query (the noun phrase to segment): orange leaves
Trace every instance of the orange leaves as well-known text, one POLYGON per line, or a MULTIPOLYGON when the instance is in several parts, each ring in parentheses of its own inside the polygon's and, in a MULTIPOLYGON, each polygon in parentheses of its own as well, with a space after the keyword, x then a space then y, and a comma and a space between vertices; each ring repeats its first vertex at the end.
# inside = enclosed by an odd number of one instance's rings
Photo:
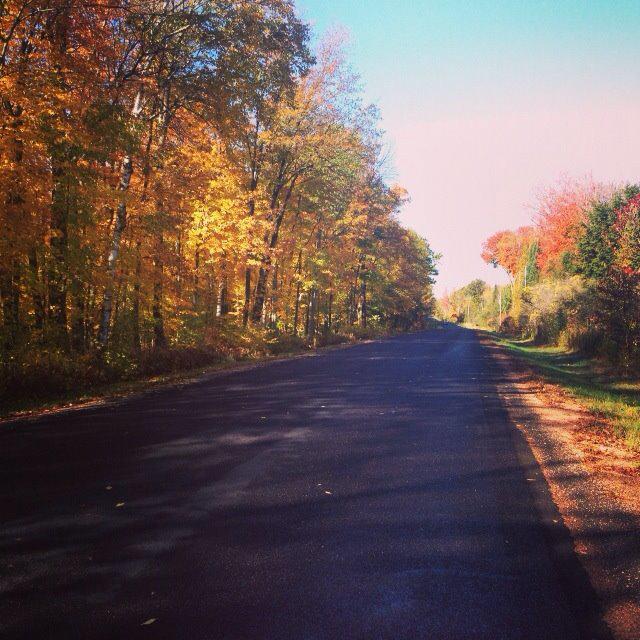
POLYGON ((486 262, 495 266, 501 266, 513 279, 521 266, 526 252, 536 237, 534 227, 528 227, 521 227, 515 231, 508 230, 497 232, 487 239, 483 245, 481 257, 486 262))
POLYGON ((594 201, 611 195, 612 187, 594 182, 589 176, 580 180, 564 178, 556 185, 545 190, 539 197, 535 210, 535 219, 540 240, 538 258, 538 265, 543 273, 549 273, 562 268, 563 255, 575 253, 578 239, 582 231, 581 226, 586 222, 588 206, 594 201))
POLYGON ((427 310, 434 259, 425 241, 401 228, 395 216, 408 196, 401 187, 387 185, 379 172, 381 147, 375 108, 363 107, 356 80, 347 63, 340 35, 329 38, 319 48, 316 65, 309 56, 307 26, 301 23, 290 0, 243 1, 164 4, 145 0, 119 5, 100 0, 89 4, 57 0, 45 4, 9 0, 0 18, 0 194, 7 204, 1 209, 0 272, 17 280, 23 335, 44 335, 54 323, 59 347, 68 349, 75 331, 74 348, 89 350, 98 343, 122 353, 158 344, 159 326, 169 341, 193 343, 212 335, 221 315, 239 316, 251 305, 253 321, 283 330, 300 329, 303 319, 310 334, 335 322, 352 325, 358 317, 384 323, 390 317, 427 310))

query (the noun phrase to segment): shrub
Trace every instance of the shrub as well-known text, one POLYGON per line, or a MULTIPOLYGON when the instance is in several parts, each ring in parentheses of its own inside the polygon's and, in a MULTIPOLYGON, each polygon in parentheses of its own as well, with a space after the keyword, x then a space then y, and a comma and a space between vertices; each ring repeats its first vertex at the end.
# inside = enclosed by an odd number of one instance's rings
POLYGON ((341 332, 347 340, 359 340, 374 339, 381 336, 384 333, 378 328, 371 326, 363 327, 359 325, 345 326, 341 332))
POLYGON ((600 329, 592 328, 582 329, 572 328, 564 331, 560 336, 559 345, 587 356, 591 357, 602 353, 603 343, 603 334, 600 329))
POLYGON ((269 343, 274 337, 263 327, 250 326, 244 328, 231 318, 221 320, 204 332, 204 344, 212 351, 219 355, 221 360, 241 360, 264 357, 269 354, 269 343))
POLYGON ((546 344, 557 345, 562 341, 566 342, 577 338, 578 334, 584 331, 584 327, 590 326, 590 319, 593 314, 593 291, 578 275, 561 280, 546 280, 535 285, 528 290, 529 308, 529 314, 526 324, 526 333, 538 344, 546 344))
POLYGON ((328 346, 342 344, 346 343, 350 341, 349 337, 341 333, 336 333, 330 332, 322 335, 319 344, 322 346, 328 346))
POLYGON ((10 357, 5 358, 0 369, 0 396, 11 399, 22 398, 40 398, 44 395, 49 396, 64 394, 74 391, 81 391, 95 384, 109 381, 114 376, 110 368, 100 367, 94 357, 68 354, 60 350, 34 350, 12 353, 10 357))
POLYGON ((220 354, 211 348, 179 347, 177 348, 157 349, 141 352, 139 362, 139 373, 144 376, 154 376, 179 372, 203 367, 222 361, 220 354))
POLYGON ((499 328, 499 333, 509 336, 514 336, 519 333, 518 326, 515 320, 510 316, 506 316, 502 321, 499 328))
POLYGON ((289 353, 293 353, 307 349, 309 349, 309 344, 305 338, 288 334, 277 334, 268 344, 269 351, 274 355, 279 355, 289 353))

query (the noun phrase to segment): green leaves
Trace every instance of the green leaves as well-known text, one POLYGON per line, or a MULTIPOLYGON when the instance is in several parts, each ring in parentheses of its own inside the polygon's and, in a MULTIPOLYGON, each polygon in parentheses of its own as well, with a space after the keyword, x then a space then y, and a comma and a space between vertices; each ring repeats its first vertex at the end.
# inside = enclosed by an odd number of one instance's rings
POLYGON ((589 278, 600 279, 605 277, 613 262, 619 241, 619 231, 616 226, 616 207, 620 199, 616 197, 610 201, 594 204, 590 210, 587 223, 584 225, 583 232, 578 242, 578 249, 575 264, 577 271, 589 278))

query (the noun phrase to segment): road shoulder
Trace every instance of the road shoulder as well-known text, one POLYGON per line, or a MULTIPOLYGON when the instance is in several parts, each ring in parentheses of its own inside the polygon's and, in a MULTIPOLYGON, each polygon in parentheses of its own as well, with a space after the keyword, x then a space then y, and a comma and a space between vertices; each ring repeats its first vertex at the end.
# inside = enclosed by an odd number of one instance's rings
POLYGON ((486 337, 480 336, 502 373, 497 386, 510 418, 524 436, 543 472, 553 500, 572 540, 575 554, 586 571, 602 605, 604 619, 618 640, 632 640, 640 638, 640 498, 640 476, 632 462, 635 455, 614 439, 605 440, 607 427, 558 387, 544 381, 525 363, 511 355, 486 337))

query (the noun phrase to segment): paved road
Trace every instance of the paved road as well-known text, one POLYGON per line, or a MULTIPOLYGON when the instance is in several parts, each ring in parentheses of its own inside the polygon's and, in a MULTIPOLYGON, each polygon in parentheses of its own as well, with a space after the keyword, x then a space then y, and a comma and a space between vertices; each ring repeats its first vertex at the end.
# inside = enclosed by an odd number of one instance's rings
POLYGON ((310 639, 570 639, 582 637, 531 497, 531 481, 539 471, 518 456, 517 430, 508 422, 493 387, 496 372, 473 332, 450 327, 226 374, 180 389, 159 391, 116 406, 71 412, 32 422, 0 426, 0 494, 3 518, 0 534, 0 637, 58 638, 310 639))

